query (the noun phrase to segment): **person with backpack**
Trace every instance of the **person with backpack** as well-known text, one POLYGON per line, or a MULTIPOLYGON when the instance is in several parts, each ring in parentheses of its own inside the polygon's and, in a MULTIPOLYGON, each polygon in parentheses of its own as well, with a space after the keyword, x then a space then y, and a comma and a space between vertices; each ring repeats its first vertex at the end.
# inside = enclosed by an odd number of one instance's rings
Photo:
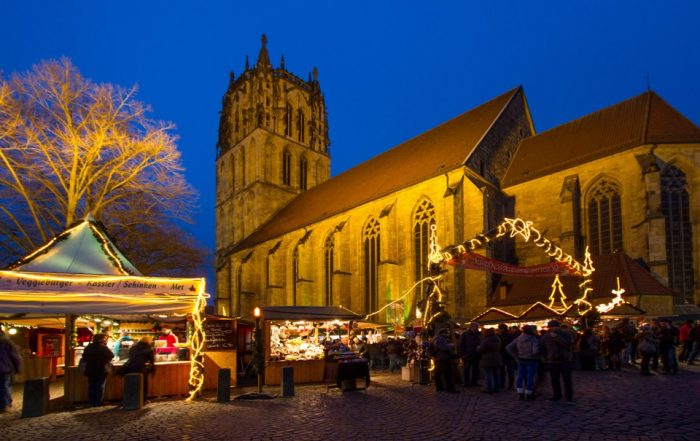
POLYGON ((530 400, 534 399, 534 385, 538 367, 538 361, 540 354, 540 346, 536 326, 532 325, 524 325, 520 335, 507 345, 506 350, 513 358, 517 360, 518 372, 516 383, 516 389, 520 400, 530 400))
POLYGON ((481 341, 482 336, 479 330, 479 324, 476 322, 471 322, 468 329, 460 335, 459 346, 459 354, 463 363, 463 387, 478 387, 480 374, 479 365, 479 354, 477 349, 481 341))

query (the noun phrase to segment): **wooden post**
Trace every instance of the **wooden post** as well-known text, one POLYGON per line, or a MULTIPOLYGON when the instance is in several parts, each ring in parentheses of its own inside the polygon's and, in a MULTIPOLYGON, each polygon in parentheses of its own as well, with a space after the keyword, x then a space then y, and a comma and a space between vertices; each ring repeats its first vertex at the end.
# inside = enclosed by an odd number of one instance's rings
POLYGON ((75 330, 76 315, 67 314, 65 320, 65 325, 64 352, 64 363, 66 367, 73 366, 75 365, 75 355, 73 349, 73 334, 75 330))

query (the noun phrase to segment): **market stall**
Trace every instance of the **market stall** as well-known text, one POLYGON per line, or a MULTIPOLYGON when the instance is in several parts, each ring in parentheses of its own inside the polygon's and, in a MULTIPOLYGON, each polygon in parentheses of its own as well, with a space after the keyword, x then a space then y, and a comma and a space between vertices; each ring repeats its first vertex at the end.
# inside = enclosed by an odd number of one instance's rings
POLYGON ((326 362, 337 366, 340 360, 334 358, 333 352, 350 352, 345 350, 333 351, 334 346, 346 346, 349 336, 350 322, 358 320, 362 317, 338 306, 316 307, 294 306, 262 307, 262 319, 265 362, 265 385, 275 385, 280 383, 281 371, 284 366, 294 367, 294 383, 321 382, 325 380, 336 382, 337 373, 331 378, 326 378, 326 362))
MULTIPOLYGON (((153 396, 171 395, 170 385, 177 389, 175 394, 189 394, 190 399, 198 395, 203 385, 202 345, 203 347, 202 313, 206 301, 204 278, 172 278, 143 276, 114 245, 100 224, 89 218, 60 233, 45 245, 0 273, 0 322, 8 323, 21 319, 30 320, 36 316, 63 318, 64 331, 61 345, 55 337, 50 337, 43 346, 54 359, 65 358, 65 399, 81 400, 88 380, 78 372, 76 356, 81 354, 75 338, 76 322, 80 317, 105 318, 111 318, 109 326, 104 320, 93 329, 100 332, 111 332, 117 317, 156 317, 163 320, 174 317, 188 322, 191 330, 185 343, 189 354, 186 361, 159 359, 149 387, 153 396)), ((115 395, 107 394, 106 399, 117 398, 122 389, 118 385, 120 379, 111 375, 106 388, 116 390, 115 395)))

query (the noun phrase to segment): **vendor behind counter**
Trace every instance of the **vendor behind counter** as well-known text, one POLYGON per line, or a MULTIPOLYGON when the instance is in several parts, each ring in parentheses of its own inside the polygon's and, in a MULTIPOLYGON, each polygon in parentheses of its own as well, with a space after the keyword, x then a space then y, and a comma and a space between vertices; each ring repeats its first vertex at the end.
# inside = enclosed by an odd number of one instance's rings
POLYGON ((177 344, 179 341, 177 337, 169 327, 162 328, 163 333, 158 339, 156 343, 156 354, 177 354, 177 344))

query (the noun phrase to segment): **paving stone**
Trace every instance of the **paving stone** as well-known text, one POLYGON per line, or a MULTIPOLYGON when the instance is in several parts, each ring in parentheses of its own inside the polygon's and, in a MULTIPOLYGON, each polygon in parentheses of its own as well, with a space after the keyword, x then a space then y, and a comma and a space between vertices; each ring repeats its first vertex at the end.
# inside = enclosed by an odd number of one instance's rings
MULTIPOLYGON (((547 440, 598 441, 621 440, 639 441, 700 440, 700 413, 679 412, 681 403, 697 403, 700 392, 700 369, 685 370, 676 376, 641 377, 637 371, 629 369, 621 372, 574 372, 575 404, 553 403, 544 400, 550 395, 548 378, 540 382, 536 401, 517 401, 514 391, 483 395, 475 388, 461 388, 459 394, 436 393, 431 387, 410 384, 400 380, 400 374, 377 373, 367 391, 347 392, 327 389, 325 385, 296 385, 294 397, 255 401, 234 400, 228 403, 217 403, 215 390, 205 395, 202 401, 156 400, 138 410, 123 413, 117 403, 99 408, 76 407, 55 409, 45 416, 21 420, 17 404, 9 413, 0 415, 0 440, 63 440, 83 439, 116 441, 129 440, 163 440, 212 441, 221 439, 302 441, 335 439, 382 440, 547 440)), ((252 390, 242 389, 233 391, 234 396, 252 390)))

